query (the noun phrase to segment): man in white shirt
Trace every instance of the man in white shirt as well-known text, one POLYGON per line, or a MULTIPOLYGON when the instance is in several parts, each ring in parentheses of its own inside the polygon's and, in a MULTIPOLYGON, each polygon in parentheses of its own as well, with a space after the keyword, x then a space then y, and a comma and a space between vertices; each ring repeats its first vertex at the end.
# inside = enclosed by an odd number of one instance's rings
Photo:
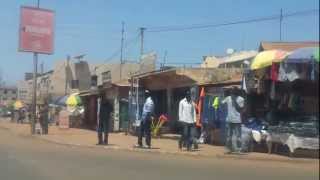
POLYGON ((237 95, 239 90, 235 87, 231 90, 231 92, 230 96, 227 96, 222 102, 222 103, 227 105, 226 129, 226 148, 228 149, 228 153, 237 152, 241 152, 241 122, 242 122, 241 118, 241 114, 243 110, 244 106, 244 98, 241 98, 243 97, 237 95), (236 139, 236 143, 233 142, 234 137, 236 139))
POLYGON ((145 93, 146 99, 143 108, 142 116, 141 117, 140 130, 138 136, 138 142, 137 147, 143 148, 143 141, 142 143, 143 136, 145 136, 145 140, 146 142, 147 148, 151 149, 151 128, 152 118, 154 111, 154 103, 152 99, 150 91, 146 90, 145 93))
POLYGON ((196 117, 196 113, 195 104, 192 102, 190 93, 188 90, 186 93, 186 97, 181 100, 179 104, 179 122, 181 123, 182 127, 182 132, 181 137, 179 141, 179 149, 182 149, 184 142, 186 146, 188 151, 190 151, 192 143, 196 144, 195 145, 195 148, 197 148, 197 143, 193 135, 194 127, 195 129, 196 117))

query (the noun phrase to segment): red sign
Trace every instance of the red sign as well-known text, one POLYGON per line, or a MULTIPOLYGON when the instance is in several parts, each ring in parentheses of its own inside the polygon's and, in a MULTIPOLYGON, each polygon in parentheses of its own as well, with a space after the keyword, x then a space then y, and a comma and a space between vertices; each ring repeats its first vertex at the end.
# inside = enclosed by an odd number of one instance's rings
POLYGON ((33 52, 47 54, 52 54, 53 52, 54 25, 54 12, 50 10, 31 7, 21 7, 21 11, 19 35, 20 35, 19 42, 19 51, 28 52, 33 52))

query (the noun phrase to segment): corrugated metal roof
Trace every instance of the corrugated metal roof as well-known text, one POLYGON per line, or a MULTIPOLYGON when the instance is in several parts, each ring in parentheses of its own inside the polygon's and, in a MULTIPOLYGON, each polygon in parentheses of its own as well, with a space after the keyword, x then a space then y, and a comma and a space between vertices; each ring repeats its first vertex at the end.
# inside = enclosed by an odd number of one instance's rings
POLYGON ((319 47, 319 41, 306 41, 302 42, 261 42, 260 44, 259 51, 271 50, 276 49, 288 51, 292 51, 299 48, 308 47, 319 47))

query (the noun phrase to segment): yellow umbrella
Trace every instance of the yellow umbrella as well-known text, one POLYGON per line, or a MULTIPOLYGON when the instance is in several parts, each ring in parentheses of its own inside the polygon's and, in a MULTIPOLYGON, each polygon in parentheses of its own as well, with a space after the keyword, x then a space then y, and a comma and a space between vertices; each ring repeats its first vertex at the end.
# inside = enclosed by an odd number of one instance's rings
POLYGON ((258 54, 257 55, 253 60, 251 65, 251 69, 254 70, 264 68, 270 66, 275 62, 275 63, 283 61, 289 54, 288 52, 280 50, 267 50, 269 51, 264 51, 258 54))
POLYGON ((78 93, 73 93, 75 94, 72 94, 67 98, 66 103, 68 106, 72 106, 72 107, 76 106, 81 105, 82 102, 81 101, 80 96, 79 98, 78 93))
POLYGON ((21 108, 24 107, 23 103, 22 102, 18 100, 19 101, 17 101, 13 104, 14 108, 15 110, 16 108, 16 110, 21 108))

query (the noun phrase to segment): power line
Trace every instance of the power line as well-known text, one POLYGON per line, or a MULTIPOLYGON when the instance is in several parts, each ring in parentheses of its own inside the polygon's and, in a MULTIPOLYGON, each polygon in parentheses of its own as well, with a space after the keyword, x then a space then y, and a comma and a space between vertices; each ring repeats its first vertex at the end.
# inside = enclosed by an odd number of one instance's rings
MULTIPOLYGON (((124 42, 123 49, 129 48, 128 47, 131 45, 137 43, 140 37, 140 33, 139 35, 134 38, 133 38, 129 40, 125 43, 124 42)), ((121 53, 121 47, 119 48, 104 61, 104 63, 114 60, 114 58, 120 55, 121 53)), ((104 64, 99 66, 96 68, 100 68, 106 66, 106 64, 104 64)))
MULTIPOLYGON (((240 24, 244 24, 260 22, 266 21, 277 20, 279 19, 279 15, 272 15, 274 16, 269 16, 265 17, 255 18, 244 20, 235 21, 222 23, 214 24, 196 24, 184 26, 165 26, 153 27, 147 28, 147 32, 153 33, 160 32, 179 31, 191 30, 196 29, 214 28, 217 27, 226 26, 240 24)), ((291 13, 283 14, 282 17, 283 18, 295 17, 300 16, 305 16, 314 14, 318 14, 319 10, 320 9, 313 9, 311 10, 299 11, 291 13)))

